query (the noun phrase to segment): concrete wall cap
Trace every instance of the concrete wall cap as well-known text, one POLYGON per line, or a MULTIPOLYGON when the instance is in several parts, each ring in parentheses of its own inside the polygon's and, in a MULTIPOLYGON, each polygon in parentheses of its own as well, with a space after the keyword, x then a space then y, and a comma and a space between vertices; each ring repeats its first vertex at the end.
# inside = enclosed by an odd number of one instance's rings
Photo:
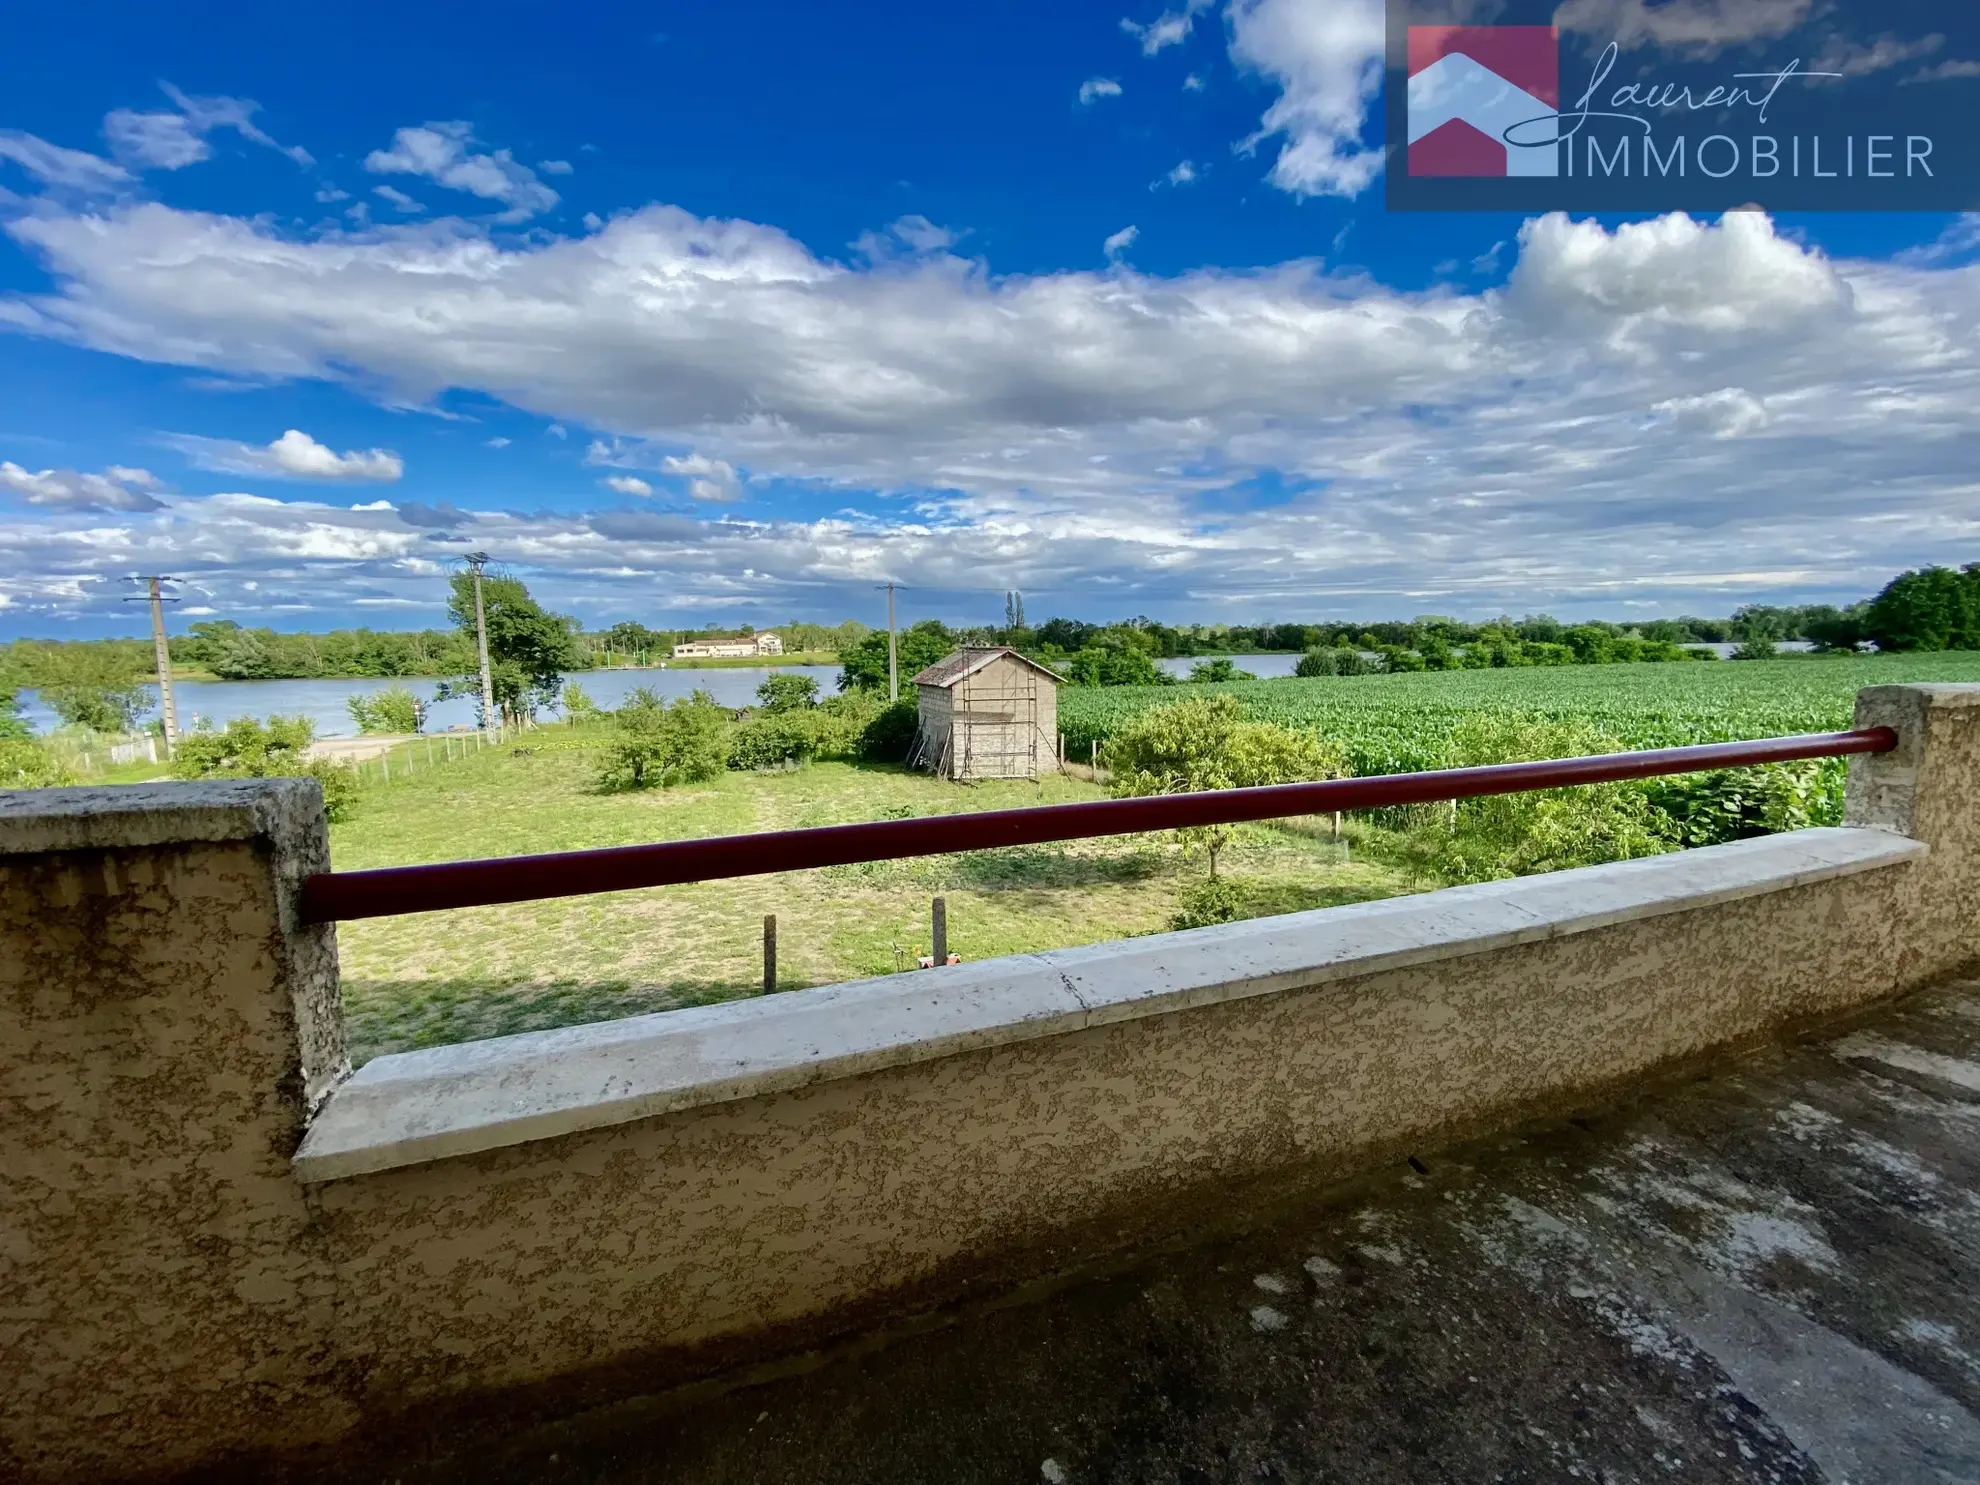
POLYGON ((1859 700, 1880 700, 1907 695, 1923 695, 1934 708, 1957 709, 1980 708, 1980 683, 1904 683, 1875 685, 1862 688, 1857 693, 1859 700))
POLYGON ((1337 981, 1710 906, 1921 860, 1926 846, 1883 830, 1811 830, 1596 867, 1113 943, 900 975, 730 1003, 377 1057, 331 1094, 302 1142, 293 1169, 302 1182, 322 1182, 465 1155, 1123 1020, 1267 994, 1303 991, 1337 981))
POLYGON ((302 778, 257 778, 0 791, 0 856, 233 841, 280 836, 322 809, 321 785, 315 780, 302 778))

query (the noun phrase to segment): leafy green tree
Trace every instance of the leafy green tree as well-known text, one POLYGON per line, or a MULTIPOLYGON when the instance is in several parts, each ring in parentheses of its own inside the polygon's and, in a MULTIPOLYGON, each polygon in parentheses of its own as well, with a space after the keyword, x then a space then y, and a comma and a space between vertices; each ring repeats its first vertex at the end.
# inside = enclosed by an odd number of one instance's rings
POLYGON ((180 737, 174 750, 172 773, 180 779, 267 777, 310 777, 318 779, 324 795, 327 818, 334 822, 347 817, 356 799, 357 781, 351 768, 325 760, 306 757, 313 738, 313 725, 308 718, 271 716, 266 723, 251 717, 234 718, 224 729, 201 728, 180 737))
POLYGON ((1772 659, 1776 658, 1779 652, 1774 642, 1769 638, 1756 636, 1740 643, 1731 654, 1730 659, 1739 661, 1772 659))
POLYGON ((771 714, 807 710, 817 703, 818 682, 815 677, 784 672, 770 674, 757 688, 756 695, 760 707, 771 714))
POLYGON ((606 788, 635 789, 703 781, 719 776, 728 762, 728 713, 704 690, 670 704, 650 688, 642 687, 629 692, 615 715, 615 731, 600 768, 599 781, 606 788))
MULTIPOLYGON (((553 702, 561 686, 563 671, 576 667, 575 620, 546 611, 531 597, 525 584, 515 577, 489 574, 482 581, 492 684, 498 709, 510 723, 525 720, 553 702)), ((474 644, 476 632, 475 585, 472 573, 463 571, 453 575, 448 610, 469 647, 474 644)), ((441 700, 451 696, 480 697, 480 681, 478 669, 442 686, 441 700)), ((493 725, 494 719, 482 718, 483 725, 493 725)))
POLYGON ((1868 637, 1884 651, 1939 651, 1951 649, 1980 649, 1980 564, 1970 564, 1959 572, 1939 565, 1911 571, 1894 578, 1869 604, 1863 627, 1868 637))
POLYGON ((1230 658, 1215 658, 1197 662, 1190 667, 1189 678, 1190 683, 1224 683, 1255 678, 1239 670, 1230 658))
POLYGON ((0 740, 22 740, 31 738, 32 732, 26 722, 20 715, 20 705, 15 691, 10 687, 0 686, 0 740))
POLYGON ((362 734, 412 734, 422 732, 429 704, 403 685, 395 684, 375 693, 351 696, 347 701, 347 710, 362 734))
POLYGON ((40 697, 66 724, 106 733, 133 732, 153 703, 128 650, 88 644, 62 644, 43 648, 33 674, 40 697))
POLYGON ((1867 637, 1866 622, 1869 605, 1865 602, 1841 609, 1825 605, 1810 606, 1803 624, 1804 636, 1814 642, 1820 651, 1854 652, 1867 637))
POLYGON ((588 720, 600 712, 597 704, 578 682, 570 681, 565 684, 559 696, 559 705, 567 722, 576 726, 588 720))
MULTIPOLYGON (((896 634, 899 680, 905 688, 913 675, 945 658, 957 648, 959 636, 938 620, 923 620, 896 634)), ((888 683, 888 636, 884 630, 868 633, 849 649, 840 651, 841 671, 840 682, 841 690, 868 689, 885 693, 888 683)))
MULTIPOLYGON (((1258 786, 1337 777, 1342 773, 1341 756, 1310 734, 1250 719, 1241 704, 1228 693, 1197 697, 1149 709, 1129 719, 1106 743, 1103 761, 1110 772, 1109 791, 1117 797, 1138 797, 1258 786)), ((1235 826, 1188 827, 1176 833, 1187 850, 1206 853, 1211 877, 1215 877, 1219 854, 1233 838, 1235 826)))

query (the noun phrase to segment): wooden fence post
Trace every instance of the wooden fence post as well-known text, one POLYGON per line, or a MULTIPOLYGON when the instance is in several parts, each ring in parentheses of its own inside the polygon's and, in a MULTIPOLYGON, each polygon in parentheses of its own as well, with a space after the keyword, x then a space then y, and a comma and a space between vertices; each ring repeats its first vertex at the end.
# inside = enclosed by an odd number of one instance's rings
POLYGON ((777 983, 777 920, 774 914, 765 915, 763 926, 763 993, 767 995, 775 992, 777 983))
POLYGON ((947 922, 945 897, 937 896, 932 900, 932 959, 936 968, 947 964, 947 922))

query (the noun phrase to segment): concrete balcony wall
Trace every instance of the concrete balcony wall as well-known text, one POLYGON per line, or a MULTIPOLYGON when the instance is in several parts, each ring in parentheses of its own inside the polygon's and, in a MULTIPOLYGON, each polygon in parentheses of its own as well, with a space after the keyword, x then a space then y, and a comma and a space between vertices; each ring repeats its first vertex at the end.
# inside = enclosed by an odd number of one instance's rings
POLYGON ((1902 687, 1864 693, 1867 720, 1897 724, 1905 746, 1854 773, 1849 827, 1636 862, 380 1059, 345 1077, 331 932, 295 924, 294 885, 327 858, 313 783, 294 781, 0 794, 0 1474, 55 1481, 166 1472, 336 1440, 373 1421, 504 1388, 591 1387, 593 1396, 695 1374, 1189 1226, 1240 1186, 1338 1176, 1408 1150, 1605 1098, 1636 1078, 1902 992, 1980 958, 1980 688, 1902 687))

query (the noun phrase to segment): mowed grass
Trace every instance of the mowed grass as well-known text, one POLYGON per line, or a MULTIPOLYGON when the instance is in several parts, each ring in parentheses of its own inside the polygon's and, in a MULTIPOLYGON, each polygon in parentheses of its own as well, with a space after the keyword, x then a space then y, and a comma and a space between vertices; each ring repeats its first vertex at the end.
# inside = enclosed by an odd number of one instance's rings
MULTIPOLYGON (((780 991, 885 973, 929 950, 931 897, 947 897, 949 947, 969 961, 1166 930, 1181 893, 1206 870, 1164 834, 952 855, 341 924, 338 930, 354 1062, 394 1051, 761 994, 763 916, 778 916, 780 991)), ((425 771, 416 752, 412 777, 366 785, 354 817, 331 828, 333 863, 338 870, 696 838, 914 815, 928 816, 1102 797, 1098 786, 1070 778, 963 786, 897 770, 823 761, 791 773, 727 774, 708 784, 612 795, 595 791, 593 737, 550 727, 533 736, 527 754, 495 749, 425 771)), ((1425 886, 1386 866, 1339 860, 1339 851, 1312 822, 1248 828, 1219 865, 1243 889, 1250 913, 1286 912, 1392 895, 1425 886)))

